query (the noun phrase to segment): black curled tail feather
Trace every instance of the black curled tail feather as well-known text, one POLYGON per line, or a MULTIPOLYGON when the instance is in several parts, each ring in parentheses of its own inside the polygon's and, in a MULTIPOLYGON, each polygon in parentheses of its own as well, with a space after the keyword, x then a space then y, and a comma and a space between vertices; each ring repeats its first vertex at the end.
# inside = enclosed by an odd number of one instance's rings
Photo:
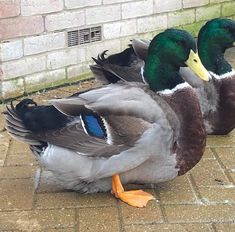
POLYGON ((33 133, 25 127, 24 123, 21 117, 22 112, 24 107, 26 109, 29 105, 30 104, 37 104, 32 101, 26 101, 31 99, 25 99, 22 101, 15 108, 12 102, 9 106, 6 106, 6 111, 3 113, 5 117, 6 123, 6 129, 11 136, 17 140, 21 141, 28 144, 28 145, 35 146, 42 146, 41 142, 34 138, 33 133))
POLYGON ((105 57, 108 50, 104 50, 101 54, 98 54, 97 58, 92 57, 96 64, 94 65, 90 65, 90 68, 95 78, 104 84, 116 83, 117 82, 121 79, 114 74, 115 73, 110 72, 109 62, 108 58, 105 57))
POLYGON ((103 51, 102 53, 97 56, 97 58, 92 57, 96 64, 95 65, 91 65, 90 68, 94 75, 96 79, 100 81, 104 84, 115 83, 121 80, 123 81, 127 81, 127 80, 124 74, 123 76, 123 70, 125 73, 125 68, 131 68, 136 63, 138 59, 136 55, 132 46, 127 47, 124 51, 106 57, 106 54, 108 50, 103 51))
POLYGON ((92 57, 92 58, 95 62, 97 65, 102 66, 109 60, 106 58, 105 57, 108 50, 106 50, 104 51, 100 54, 98 54, 97 58, 92 57))
POLYGON ((132 64, 133 60, 136 60, 136 55, 134 50, 132 46, 130 44, 128 48, 127 48, 123 51, 119 53, 113 54, 106 57, 108 50, 103 51, 102 53, 98 54, 97 58, 92 57, 96 64, 100 66, 104 66, 105 64, 109 64, 121 66, 129 66, 132 64))

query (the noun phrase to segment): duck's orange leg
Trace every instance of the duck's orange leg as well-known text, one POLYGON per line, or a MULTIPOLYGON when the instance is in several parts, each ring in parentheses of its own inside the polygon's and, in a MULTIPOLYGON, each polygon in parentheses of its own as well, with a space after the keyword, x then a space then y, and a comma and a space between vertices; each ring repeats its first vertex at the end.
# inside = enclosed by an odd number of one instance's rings
POLYGON ((120 199, 124 202, 132 206, 137 207, 145 207, 147 204, 149 200, 155 199, 152 195, 142 190, 140 190, 124 191, 124 189, 120 180, 120 179, 119 175, 115 175, 113 176, 112 177, 112 195, 113 193, 115 197, 120 199))

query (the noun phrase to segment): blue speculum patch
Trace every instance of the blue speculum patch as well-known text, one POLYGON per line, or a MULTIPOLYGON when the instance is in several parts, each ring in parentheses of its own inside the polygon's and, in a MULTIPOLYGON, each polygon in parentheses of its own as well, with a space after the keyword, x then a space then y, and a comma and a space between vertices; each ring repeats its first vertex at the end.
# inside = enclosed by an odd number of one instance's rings
POLYGON ((86 130, 89 135, 100 138, 106 138, 107 136, 104 125, 102 120, 99 116, 94 114, 95 115, 82 115, 81 117, 82 119, 86 130))

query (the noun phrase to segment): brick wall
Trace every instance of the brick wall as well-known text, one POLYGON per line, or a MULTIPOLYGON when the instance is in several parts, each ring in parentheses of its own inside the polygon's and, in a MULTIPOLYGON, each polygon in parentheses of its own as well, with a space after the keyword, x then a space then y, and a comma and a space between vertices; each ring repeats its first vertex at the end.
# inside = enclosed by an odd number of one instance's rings
POLYGON ((131 38, 136 37, 149 38, 153 37, 156 33, 169 27, 179 27, 190 31, 195 35, 201 26, 209 19, 216 17, 229 17, 235 19, 235 0, 88 0, 10 0, 0 0, 0 83, 1 99, 17 96, 46 87, 76 80, 79 77, 86 77, 85 73, 89 70, 88 66, 91 61, 90 57, 95 56, 105 49, 109 49, 110 53, 119 51, 125 48, 131 38), (101 26, 102 30, 102 41, 70 47, 67 46, 67 31, 81 29, 95 26, 101 26))

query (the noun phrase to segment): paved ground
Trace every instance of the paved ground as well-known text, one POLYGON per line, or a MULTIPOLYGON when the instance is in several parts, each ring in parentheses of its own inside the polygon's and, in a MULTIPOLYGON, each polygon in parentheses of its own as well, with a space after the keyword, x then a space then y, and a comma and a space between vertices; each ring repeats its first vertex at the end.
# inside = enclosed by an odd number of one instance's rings
MULTIPOLYGON (((189 173, 170 182, 159 184, 155 186, 141 186, 155 195, 156 200, 148 204, 146 208, 140 209, 133 208, 113 198, 110 193, 86 195, 65 191, 59 187, 47 171, 40 170, 38 163, 27 147, 23 144, 11 139, 4 130, 4 122, 1 117, 0 125, 0 231, 45 231, 49 232, 56 231, 65 232, 77 231, 84 232, 103 231, 114 232, 165 231, 217 231, 226 232, 235 231, 235 131, 227 136, 209 136, 207 142, 207 148, 203 158, 197 166, 189 173)), ((35 101, 41 102, 45 99, 66 96, 82 88, 90 88, 90 82, 85 82, 80 85, 76 85, 47 92, 33 95, 35 101)), ((235 63, 234 53, 228 54, 229 59, 235 63)), ((0 111, 4 111, 4 105, 0 106, 0 111)))

